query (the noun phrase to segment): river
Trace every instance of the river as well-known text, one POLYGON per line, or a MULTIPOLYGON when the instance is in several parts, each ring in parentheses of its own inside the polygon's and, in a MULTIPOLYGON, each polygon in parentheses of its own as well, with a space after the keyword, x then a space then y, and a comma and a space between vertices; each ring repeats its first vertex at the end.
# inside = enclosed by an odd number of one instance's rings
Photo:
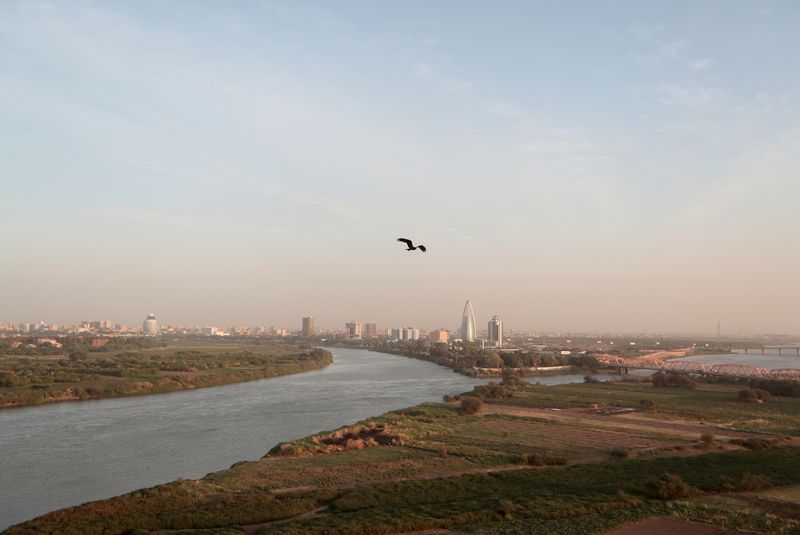
MULTIPOLYGON (((277 443, 340 427, 381 413, 468 390, 485 380, 471 379, 434 364, 414 359, 361 350, 334 348, 334 363, 325 369, 276 378, 166 394, 69 403, 0 410, 0 529, 50 511, 174 480, 179 477, 194 478, 228 467, 236 461, 258 459, 277 443)), ((582 381, 583 375, 562 375, 532 379, 547 384, 582 381)))
POLYGON ((711 354, 707 355, 703 354, 677 359, 683 361, 698 361, 713 365, 722 364, 736 364, 763 367, 767 369, 786 368, 800 368, 800 359, 792 349, 791 353, 785 351, 783 355, 778 355, 776 351, 768 352, 763 356, 760 352, 752 351, 747 355, 742 351, 736 351, 732 353, 724 354, 711 354))

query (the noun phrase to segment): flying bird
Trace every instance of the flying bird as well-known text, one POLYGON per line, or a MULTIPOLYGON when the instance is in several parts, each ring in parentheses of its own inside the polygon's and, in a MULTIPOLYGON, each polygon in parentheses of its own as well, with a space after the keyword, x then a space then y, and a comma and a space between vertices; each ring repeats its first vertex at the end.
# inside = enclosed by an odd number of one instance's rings
POLYGON ((398 238, 398 240, 397 241, 405 243, 407 246, 407 251, 412 251, 418 249, 422 251, 422 252, 426 252, 427 248, 423 245, 414 246, 411 240, 410 239, 402 238, 398 238))

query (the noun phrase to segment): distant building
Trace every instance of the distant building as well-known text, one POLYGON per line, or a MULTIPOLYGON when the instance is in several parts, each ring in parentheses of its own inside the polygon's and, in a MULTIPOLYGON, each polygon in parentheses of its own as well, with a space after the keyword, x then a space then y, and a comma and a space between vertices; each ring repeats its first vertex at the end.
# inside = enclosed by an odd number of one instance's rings
POLYGON ((314 320, 313 316, 302 317, 302 336, 308 338, 314 335, 314 320))
POLYGON ((444 329, 438 329, 430 332, 430 340, 434 343, 447 343, 449 340, 449 333, 444 329))
POLYGON ((401 339, 405 341, 412 340, 418 340, 420 337, 420 330, 412 327, 404 327, 401 331, 401 339))
POLYGON ((390 338, 395 341, 402 340, 402 329, 396 328, 392 328, 391 331, 390 338))
POLYGON ((495 342, 498 347, 503 345, 503 338, 504 334, 503 329, 503 322, 498 315, 494 315, 488 323, 488 339, 495 342))
POLYGON ((348 339, 362 339, 362 324, 358 322, 349 322, 345 324, 345 327, 348 339))
POLYGON ((364 326, 364 338, 370 339, 378 337, 378 329, 376 323, 366 323, 364 326))
POLYGON ((460 333, 462 340, 469 342, 475 342, 477 331, 473 308, 469 300, 467 300, 463 312, 460 333))
POLYGON ((155 336, 159 334, 159 329, 158 322, 155 315, 151 312, 144 321, 143 326, 143 331, 144 335, 155 336))

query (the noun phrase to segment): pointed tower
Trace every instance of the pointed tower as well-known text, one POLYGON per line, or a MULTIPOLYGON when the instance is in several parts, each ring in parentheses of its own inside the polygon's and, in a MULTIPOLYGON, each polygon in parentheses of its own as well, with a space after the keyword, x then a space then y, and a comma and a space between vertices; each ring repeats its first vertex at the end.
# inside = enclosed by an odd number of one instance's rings
POLYGON ((472 306, 469 300, 467 300, 464 309, 462 318, 460 335, 463 340, 471 342, 475 341, 477 333, 476 323, 472 306))

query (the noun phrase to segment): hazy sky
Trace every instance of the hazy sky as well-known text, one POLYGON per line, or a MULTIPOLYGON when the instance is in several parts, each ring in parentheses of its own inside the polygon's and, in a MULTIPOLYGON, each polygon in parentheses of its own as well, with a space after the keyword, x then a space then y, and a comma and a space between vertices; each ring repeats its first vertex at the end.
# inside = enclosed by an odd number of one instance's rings
POLYGON ((74 322, 85 318, 137 323, 153 310, 163 323, 299 326, 301 314, 313 314, 321 327, 339 327, 349 319, 426 328, 458 326, 465 299, 472 299, 480 329, 497 312, 514 329, 713 332, 719 319, 724 332, 800 332, 800 3, 740 1, 390 2, 202 2, 198 1, 54 2, 0 0, 0 320, 74 322), (406 254, 394 240, 402 234, 429 245, 428 254, 406 254))

